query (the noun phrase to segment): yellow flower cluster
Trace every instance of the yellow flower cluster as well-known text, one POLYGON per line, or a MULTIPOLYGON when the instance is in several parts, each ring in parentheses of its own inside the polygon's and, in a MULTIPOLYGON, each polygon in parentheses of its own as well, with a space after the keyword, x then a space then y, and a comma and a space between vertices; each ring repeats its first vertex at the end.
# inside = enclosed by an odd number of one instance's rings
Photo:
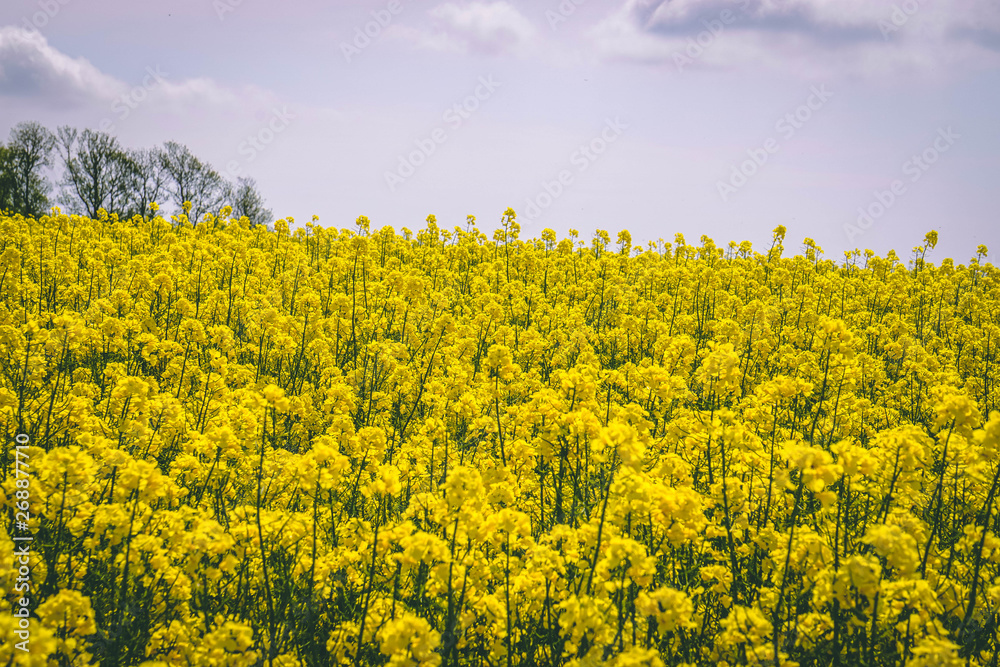
POLYGON ((525 241, 509 208, 491 237, 474 224, 444 230, 431 215, 421 231, 372 230, 366 217, 350 231, 280 220, 272 232, 223 211, 202 221, 53 215, 32 219, 0 215, 0 423, 5 433, 0 501, 0 665, 268 665, 519 666, 996 665, 1000 600, 1000 275, 981 248, 968 264, 924 261, 938 237, 929 234, 911 262, 854 251, 836 264, 808 239, 805 255, 785 257, 783 227, 763 254, 746 242, 719 247, 710 239, 633 246, 631 235, 597 230, 592 243, 548 231, 525 241), (30 651, 16 649, 20 598, 29 598, 30 651), (28 479, 13 472, 17 434, 27 436, 28 479), (26 576, 16 554, 28 532, 33 537, 26 576))

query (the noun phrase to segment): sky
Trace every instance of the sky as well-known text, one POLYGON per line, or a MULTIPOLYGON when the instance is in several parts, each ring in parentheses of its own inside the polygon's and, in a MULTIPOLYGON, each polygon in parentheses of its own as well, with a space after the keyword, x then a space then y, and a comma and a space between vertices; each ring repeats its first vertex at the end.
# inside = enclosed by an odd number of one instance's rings
POLYGON ((764 250, 776 225, 787 227, 786 248, 797 253, 810 237, 835 261, 854 248, 908 257, 930 229, 941 237, 928 259, 967 262, 984 243, 1000 256, 1000 228, 996 198, 1000 159, 1000 4, 993 0, 570 0, 500 1, 380 0, 351 2, 236 0, 4 0, 0 7, 0 141, 21 120, 109 131, 133 149, 179 141, 229 179, 252 176, 276 217, 351 229, 358 215, 370 218, 371 226, 419 229, 431 213, 442 227, 462 226, 472 214, 483 232, 494 230, 507 206, 516 210, 522 238, 538 237, 548 227, 563 237, 573 228, 588 242, 596 230, 629 230, 636 245, 683 233, 690 244, 707 234, 719 245, 747 240, 764 250))

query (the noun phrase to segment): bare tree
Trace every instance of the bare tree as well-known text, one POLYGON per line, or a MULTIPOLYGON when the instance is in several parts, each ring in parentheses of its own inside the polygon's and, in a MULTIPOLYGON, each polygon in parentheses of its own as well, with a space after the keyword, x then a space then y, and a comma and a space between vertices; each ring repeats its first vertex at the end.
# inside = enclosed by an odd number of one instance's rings
POLYGON ((229 199, 233 208, 233 215, 238 218, 245 217, 249 219, 251 226, 266 225, 272 221, 272 210, 265 208, 265 202, 258 190, 254 179, 247 177, 240 177, 235 186, 231 188, 229 199))
POLYGON ((59 146, 64 168, 63 181, 63 199, 71 208, 78 209, 90 217, 96 217, 99 209, 124 215, 128 215, 133 203, 132 189, 139 176, 139 167, 119 144, 117 138, 107 133, 85 129, 79 133, 74 129, 65 126, 58 129, 59 146))
POLYGON ((29 216, 35 216, 43 213, 48 203, 49 182, 41 172, 42 168, 52 167, 52 154, 57 139, 45 126, 33 121, 19 123, 12 128, 7 148, 10 173, 14 183, 11 206, 14 212, 29 216))
POLYGON ((167 187, 176 207, 181 208, 185 202, 191 202, 192 207, 189 217, 194 223, 200 220, 205 213, 218 211, 227 197, 228 190, 226 181, 209 165, 196 158, 186 146, 170 141, 165 144, 165 149, 161 155, 161 163, 167 175, 168 183, 167 187))
POLYGON ((152 202, 160 203, 162 198, 167 196, 167 185, 169 177, 163 165, 163 150, 155 149, 141 149, 129 151, 129 157, 136 166, 137 170, 132 188, 132 195, 134 210, 131 212, 145 216, 150 213, 149 207, 152 202))
POLYGON ((0 144, 0 209, 27 215, 39 215, 48 203, 47 194, 50 187, 40 170, 51 165, 53 151, 61 158, 63 169, 59 201, 70 211, 96 217, 100 209, 124 218, 150 215, 150 203, 170 201, 180 210, 186 202, 191 202, 190 219, 195 223, 211 212, 217 212, 227 203, 233 207, 233 215, 248 218, 253 226, 270 223, 272 215, 252 178, 242 177, 232 184, 178 142, 167 142, 162 149, 125 149, 116 137, 106 132, 62 126, 53 134, 36 122, 24 122, 14 127, 9 145, 0 144))
POLYGON ((160 157, 162 168, 168 179, 168 191, 176 207, 180 208, 185 201, 190 201, 196 198, 197 173, 201 168, 201 162, 184 146, 172 141, 167 141, 160 157))
POLYGON ((206 165, 201 175, 199 194, 197 201, 193 202, 192 212, 193 220, 200 220, 206 213, 218 211, 224 204, 230 184, 213 169, 206 165))

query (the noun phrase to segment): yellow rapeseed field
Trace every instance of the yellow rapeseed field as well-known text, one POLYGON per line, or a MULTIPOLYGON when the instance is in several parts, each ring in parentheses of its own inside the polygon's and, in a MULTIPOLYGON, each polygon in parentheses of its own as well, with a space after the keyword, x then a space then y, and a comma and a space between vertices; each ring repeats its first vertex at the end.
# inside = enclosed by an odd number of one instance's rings
POLYGON ((856 252, 831 262, 810 238, 790 257, 779 226, 769 248, 675 241, 632 248, 630 234, 598 231, 590 243, 544 231, 525 241, 510 208, 491 237, 474 227, 441 229, 432 215, 420 231, 371 230, 364 216, 351 231, 278 220, 273 231, 231 218, 228 208, 203 220, 68 216, 56 210, 38 220, 0 215, 0 422, 4 428, 0 544, 0 665, 277 666, 320 665, 462 666, 997 665, 1000 551, 998 497, 1000 433, 1000 275, 981 245, 968 263, 930 262, 934 231, 907 258, 856 252))

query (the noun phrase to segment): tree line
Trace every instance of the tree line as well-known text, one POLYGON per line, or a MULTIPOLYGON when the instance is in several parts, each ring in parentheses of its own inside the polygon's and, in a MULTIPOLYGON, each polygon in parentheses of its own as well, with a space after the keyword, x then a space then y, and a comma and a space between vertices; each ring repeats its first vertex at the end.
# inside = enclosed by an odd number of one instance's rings
POLYGON ((34 217, 42 216, 54 202, 72 213, 96 217, 101 208, 126 220, 136 215, 145 217, 152 214, 150 204, 170 203, 179 211, 185 202, 192 203, 188 218, 197 222, 207 213, 217 212, 225 205, 231 206, 235 217, 247 216, 252 225, 267 224, 273 220, 253 178, 241 177, 232 183, 181 144, 171 141, 151 149, 132 149, 122 146, 116 137, 106 132, 62 126, 54 133, 35 121, 26 121, 13 126, 6 144, 0 143, 0 211, 34 217), (61 169, 54 200, 50 200, 54 187, 45 173, 58 165, 61 169))

